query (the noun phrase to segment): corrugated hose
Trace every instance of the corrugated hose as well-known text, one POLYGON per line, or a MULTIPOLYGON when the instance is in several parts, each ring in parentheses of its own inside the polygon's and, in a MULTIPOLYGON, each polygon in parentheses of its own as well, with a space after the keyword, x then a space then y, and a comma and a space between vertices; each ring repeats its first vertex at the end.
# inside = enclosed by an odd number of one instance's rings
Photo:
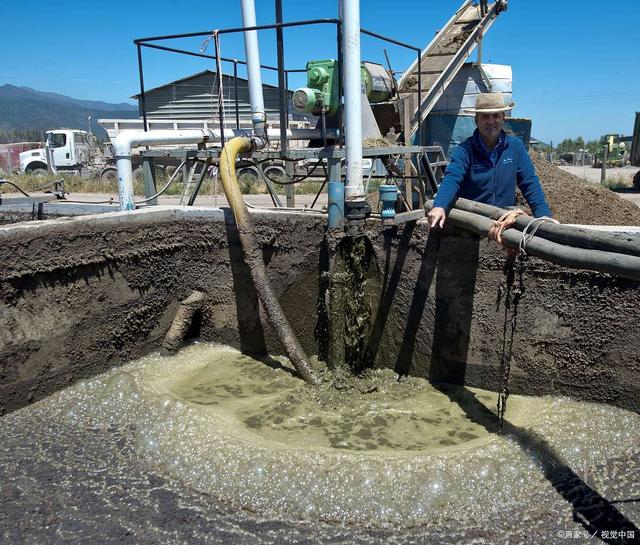
POLYGON ((276 297, 271 288, 260 249, 255 234, 254 227, 241 193, 237 182, 235 164, 238 153, 251 151, 255 146, 249 137, 235 137, 226 143, 222 149, 220 161, 220 177, 225 194, 234 216, 246 262, 259 297, 268 317, 298 374, 305 381, 312 384, 318 384, 318 380, 310 368, 307 357, 299 343, 276 297))

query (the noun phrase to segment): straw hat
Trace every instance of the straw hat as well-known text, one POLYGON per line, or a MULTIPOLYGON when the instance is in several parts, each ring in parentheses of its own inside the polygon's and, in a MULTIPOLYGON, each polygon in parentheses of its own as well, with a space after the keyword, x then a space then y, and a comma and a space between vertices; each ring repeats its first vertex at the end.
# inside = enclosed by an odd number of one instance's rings
POLYGON ((467 109, 466 111, 474 114, 481 113, 487 113, 504 112, 510 110, 515 107, 515 102, 506 103, 504 95, 498 91, 494 93, 485 93, 479 94, 476 100, 476 104, 474 109, 467 109))

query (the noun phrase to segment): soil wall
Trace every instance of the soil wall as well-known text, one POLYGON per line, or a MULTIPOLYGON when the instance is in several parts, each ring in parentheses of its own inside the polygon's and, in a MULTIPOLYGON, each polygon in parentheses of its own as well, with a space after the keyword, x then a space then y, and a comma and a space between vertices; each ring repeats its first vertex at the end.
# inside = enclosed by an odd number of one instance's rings
MULTIPOLYGON (((0 414, 21 407, 71 383, 159 348, 179 302, 196 289, 205 294, 205 306, 193 333, 205 339, 230 344, 248 353, 278 353, 281 349, 260 309, 232 219, 227 211, 160 207, 133 213, 114 213, 0 227, 0 414)), ((373 263, 370 295, 373 311, 364 350, 371 363, 439 381, 456 382, 493 389, 499 388, 501 361, 511 363, 511 391, 537 395, 564 394, 587 400, 607 402, 637 411, 640 407, 640 291, 638 283, 591 272, 569 270, 534 259, 515 265, 513 283, 506 281, 504 252, 493 244, 452 228, 432 233, 424 222, 385 232, 373 220, 368 224, 373 263)), ((325 219, 322 215, 257 212, 252 214, 272 285, 303 346, 310 353, 322 353, 336 327, 327 327, 324 307, 335 242, 324 238, 325 219)))

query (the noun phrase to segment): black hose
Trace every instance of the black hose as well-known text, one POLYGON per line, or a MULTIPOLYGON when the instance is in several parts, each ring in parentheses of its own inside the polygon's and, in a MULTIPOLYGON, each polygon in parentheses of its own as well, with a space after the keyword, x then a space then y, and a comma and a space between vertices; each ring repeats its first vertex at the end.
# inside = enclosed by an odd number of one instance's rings
POLYGON ((31 196, 27 193, 21 188, 16 184, 8 180, 0 180, 0 184, 4 183, 7 184, 8 184, 14 187, 24 195, 27 197, 29 197, 31 196))
MULTIPOLYGON (((621 233, 602 232, 584 227, 569 226, 550 222, 539 225, 536 232, 536 236, 561 244, 587 249, 599 250, 640 257, 640 245, 637 237, 621 233)), ((456 200, 455 209, 478 214, 491 219, 496 220, 504 213, 504 209, 466 199, 460 198, 456 200)), ((524 215, 517 218, 514 227, 522 232, 533 218, 524 215)))
MULTIPOLYGON (((536 236, 526 242, 526 254, 541 258, 552 263, 571 268, 590 270, 606 273, 634 280, 640 281, 640 257, 598 250, 578 248, 561 244, 536 236)), ((449 213, 447 221, 460 228, 471 231, 482 236, 487 236, 490 228, 494 225, 494 221, 480 214, 459 210, 454 208, 449 213)), ((518 251, 524 234, 516 229, 508 229, 502 233, 503 242, 506 247, 518 251)), ((427 203, 427 209, 432 208, 433 200, 427 203)))

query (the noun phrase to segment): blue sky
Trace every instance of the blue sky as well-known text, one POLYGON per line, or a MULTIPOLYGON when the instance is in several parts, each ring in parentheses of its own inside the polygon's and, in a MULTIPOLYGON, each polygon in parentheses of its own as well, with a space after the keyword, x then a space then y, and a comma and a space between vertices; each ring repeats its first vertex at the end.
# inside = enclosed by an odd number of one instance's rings
MULTIPOLYGON (((510 0, 508 11, 500 16, 484 39, 484 61, 512 65, 514 95, 517 105, 514 115, 533 118, 533 135, 546 141, 579 136, 589 139, 611 132, 631 134, 635 110, 640 111, 640 31, 637 18, 640 8, 637 0, 621 0, 608 4, 595 0, 510 0)), ((0 10, 3 27, 0 72, 0 82, 66 94, 78 98, 122 102, 138 91, 136 50, 132 43, 134 38, 240 26, 240 0, 214 0, 210 2, 189 2, 182 0, 151 0, 98 2, 70 0, 63 2, 5 0, 0 10)), ((463 0, 362 0, 362 27, 423 47, 461 4, 463 0)), ((308 59, 335 56, 335 33, 329 25, 314 28, 292 29, 285 31, 287 67, 303 67, 308 59)), ((146 86, 158 85, 213 66, 204 60, 145 50, 144 57, 146 86)), ((337 0, 283 0, 285 20, 337 16, 337 0)), ((274 31, 260 33, 262 63, 276 65, 274 31)), ((384 63, 381 42, 363 36, 363 58, 384 63)), ((242 38, 224 36, 221 47, 224 56, 244 58, 242 38)), ((274 5, 272 0, 256 0, 258 24, 274 22, 274 5)), ((391 45, 388 49, 395 70, 405 69, 413 58, 410 53, 391 45)), ((180 46, 198 51, 203 39, 183 40, 180 46)), ((265 80, 274 83, 276 77, 265 74, 265 80)))

